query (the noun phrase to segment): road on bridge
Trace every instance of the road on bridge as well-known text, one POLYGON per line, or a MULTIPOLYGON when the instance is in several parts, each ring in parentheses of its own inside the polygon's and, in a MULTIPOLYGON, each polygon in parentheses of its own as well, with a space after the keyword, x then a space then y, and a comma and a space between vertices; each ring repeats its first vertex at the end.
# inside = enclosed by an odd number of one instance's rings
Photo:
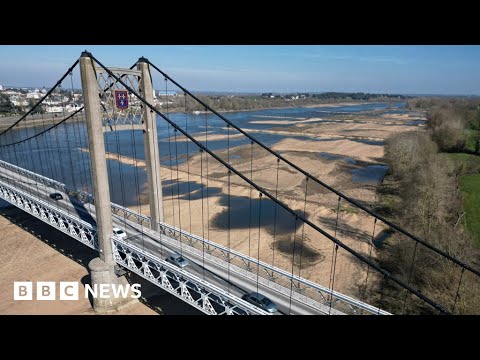
MULTIPOLYGON (((229 271, 228 262, 223 265, 210 261, 207 257, 201 256, 194 252, 188 251, 189 245, 185 243, 156 232, 148 231, 143 231, 141 226, 112 213, 113 226, 123 229, 127 234, 127 239, 140 248, 146 250, 152 255, 164 259, 174 252, 182 254, 190 263, 184 270, 217 286, 239 297, 249 292, 260 292, 276 303, 280 313, 285 314, 328 314, 329 310, 333 314, 343 314, 323 304, 317 303, 317 308, 289 296, 289 291, 280 292, 253 279, 233 271, 229 271)), ((50 198, 49 194, 60 191, 44 184, 38 183, 25 176, 4 168, 0 166, 0 179, 6 183, 21 189, 38 198, 77 217, 96 227, 95 216, 95 207, 91 204, 84 204, 76 198, 61 192, 63 200, 55 200, 50 198)), ((253 273, 256 278, 257 274, 253 273)))

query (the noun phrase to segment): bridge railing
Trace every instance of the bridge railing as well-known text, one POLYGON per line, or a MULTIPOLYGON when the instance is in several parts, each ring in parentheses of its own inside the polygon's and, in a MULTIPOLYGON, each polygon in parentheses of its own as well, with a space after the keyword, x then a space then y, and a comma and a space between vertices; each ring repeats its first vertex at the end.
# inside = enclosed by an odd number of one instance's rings
POLYGON ((34 216, 56 228, 66 234, 81 242, 94 250, 98 250, 98 242, 96 228, 87 222, 80 219, 75 215, 53 206, 51 204, 17 188, 4 179, 0 179, 0 197, 34 216))
MULTIPOLYGON (((218 264, 225 267, 229 264, 233 266, 245 276, 259 276, 263 282, 268 282, 268 286, 273 288, 276 286, 280 292, 291 291, 297 299, 307 304, 310 302, 312 307, 323 313, 333 313, 337 312, 357 314, 362 311, 374 314, 389 314, 384 311, 368 304, 302 278, 263 262, 221 245, 162 222, 157 224, 161 233, 169 237, 180 241, 186 251, 190 248, 207 253, 208 259, 219 258, 218 264), (324 308, 318 305, 323 304, 324 308)), ((9 170, 52 188, 66 193, 75 194, 81 202, 93 204, 93 195, 73 189, 62 183, 0 160, 0 167, 9 170)), ((135 211, 112 202, 112 213, 141 225, 147 231, 151 221, 150 217, 141 214, 135 211)), ((58 213, 70 219, 72 215, 59 208, 58 213)), ((80 221, 89 231, 93 231, 92 226, 84 221, 80 221)), ((38 204, 49 205, 44 201, 38 200, 38 204)), ((17 194, 28 194, 20 190, 17 190, 17 194)), ((91 248, 96 248, 92 245, 88 244, 91 248)))
MULTIPOLYGON (((241 253, 165 223, 161 222, 158 226, 159 231, 169 238, 177 240, 176 244, 184 254, 194 253, 198 255, 204 255, 209 261, 213 261, 228 270, 235 271, 254 280, 258 278, 261 283, 286 295, 291 295, 296 299, 311 307, 320 313, 329 314, 339 313, 350 314, 358 314, 362 312, 381 315, 390 314, 385 311, 358 300, 294 275, 279 268, 274 267, 269 264, 247 256, 241 253)), ((122 213, 124 217, 141 225, 149 224, 150 218, 112 203, 112 209, 118 214, 122 213)), ((143 233, 150 234, 152 239, 157 239, 157 233, 146 228, 142 228, 143 233)))
MULTIPOLYGON (((141 249, 130 242, 121 239, 113 234, 112 239, 115 260, 120 265, 141 276, 170 293, 180 298, 206 314, 225 314, 229 315, 238 314, 251 314, 268 315, 268 313, 231 294, 226 291, 174 266, 163 260, 141 249)), ((36 197, 11 185, 7 181, 0 179, 0 198, 10 203, 96 251, 98 251, 98 240, 96 227, 78 218, 78 216, 67 212, 50 203, 36 197)))
POLYGON ((182 299, 199 310, 207 314, 214 315, 234 315, 232 314, 243 315, 253 314, 260 315, 270 315, 265 311, 260 309, 216 286, 207 282, 200 278, 171 264, 149 253, 128 241, 113 236, 112 241, 114 252, 114 256, 117 263, 165 290, 170 293, 182 299))

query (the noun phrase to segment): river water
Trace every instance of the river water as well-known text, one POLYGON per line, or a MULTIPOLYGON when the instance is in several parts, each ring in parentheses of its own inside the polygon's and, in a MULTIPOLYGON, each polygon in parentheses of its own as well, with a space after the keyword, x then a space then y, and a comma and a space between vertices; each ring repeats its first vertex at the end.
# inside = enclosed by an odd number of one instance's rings
MULTIPOLYGON (((4 160, 65 183, 73 187, 92 192, 88 153, 79 150, 88 147, 85 124, 81 122, 72 122, 68 121, 43 135, 15 146, 0 149, 0 158, 4 160)), ((336 115, 362 113, 383 110, 392 113, 404 113, 405 102, 392 103, 377 103, 332 107, 267 109, 263 110, 225 113, 224 116, 241 128, 261 130, 287 128, 302 120, 310 118, 319 118, 318 123, 323 122, 336 115), (285 123, 267 124, 257 122, 267 120, 285 121, 285 123)), ((133 165, 124 164, 110 158, 107 163, 112 201, 125 206, 139 205, 138 193, 146 193, 146 173, 142 167, 136 171, 133 165)), ((157 125, 162 165, 167 166, 185 161, 187 152, 191 154, 198 152, 198 147, 190 142, 180 141, 175 142, 173 128, 167 124, 165 120, 157 115, 157 125)), ((141 130, 125 130, 121 131, 105 131, 106 151, 119 154, 141 161, 145 159, 143 144, 143 134, 141 130)), ((173 113, 168 115, 170 119, 191 134, 196 134, 208 132, 208 136, 217 135, 224 135, 229 132, 224 122, 213 114, 189 114, 173 113)), ((287 137, 301 140, 306 139, 310 141, 329 141, 337 139, 322 138, 318 139, 292 135, 254 132, 253 136, 268 146, 271 146, 287 137)), ((353 181, 372 183, 378 181, 379 176, 383 177, 386 168, 375 166, 370 172, 367 167, 353 173, 353 181)), ((3 136, 2 144, 15 142, 33 135, 43 130, 43 126, 16 129, 3 136)), ((226 138, 208 140, 208 148, 213 151, 225 149, 228 143, 226 138)), ((248 144, 250 140, 244 137, 229 139, 230 147, 248 144)), ((382 142, 366 140, 357 140, 380 146, 382 142)), ((346 163, 355 164, 355 159, 345 158, 346 163)), ((166 193, 173 184, 163 184, 166 193)), ((331 155, 324 153, 320 156, 333 159, 331 155)))

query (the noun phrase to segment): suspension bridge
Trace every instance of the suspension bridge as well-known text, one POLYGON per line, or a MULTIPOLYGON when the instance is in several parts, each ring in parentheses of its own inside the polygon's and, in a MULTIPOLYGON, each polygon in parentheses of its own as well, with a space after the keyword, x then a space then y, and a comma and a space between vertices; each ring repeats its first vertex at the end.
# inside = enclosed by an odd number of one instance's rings
MULTIPOLYGON (((93 283, 117 283, 125 281, 124 271, 135 273, 206 314, 270 314, 266 309, 245 300, 244 295, 254 292, 264 294, 277 305, 278 314, 407 314, 414 309, 422 313, 463 314, 462 304, 478 301, 479 271, 379 215, 360 202, 350 198, 318 179, 312 170, 307 171, 244 130, 182 86, 149 60, 142 57, 130 68, 107 67, 90 53, 84 52, 45 95, 25 114, 0 128, 0 197, 98 252, 99 256, 89 264, 93 283), (394 232, 404 246, 408 265, 402 271, 383 268, 376 259, 374 241, 385 231, 394 232), (435 279, 442 290, 442 298, 421 290, 415 284, 431 282, 416 269, 427 257, 433 266, 450 267, 456 279, 435 279), (54 116, 41 110, 53 99, 62 103, 63 112, 54 116), (153 76, 163 79, 166 88, 154 104, 153 76), (188 260, 189 266, 180 267, 165 260, 175 252, 188 260), (83 104, 74 97, 74 75, 80 73, 83 104), (182 111, 169 109, 172 89, 181 97, 182 111), (364 218, 362 229, 348 223, 352 212, 364 218), (324 217, 315 214, 319 206, 328 210, 324 217), (121 228, 127 236, 114 235, 112 228, 121 228), (340 257, 346 266, 336 266, 340 257)), ((95 310, 104 311, 116 306, 114 299, 94 301, 95 310)))

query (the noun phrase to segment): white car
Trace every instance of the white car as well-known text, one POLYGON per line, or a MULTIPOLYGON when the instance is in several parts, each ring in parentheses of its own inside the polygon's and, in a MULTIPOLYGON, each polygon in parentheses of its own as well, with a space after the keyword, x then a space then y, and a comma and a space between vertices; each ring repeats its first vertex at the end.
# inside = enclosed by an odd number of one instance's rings
POLYGON ((127 237, 127 235, 122 229, 118 228, 114 227, 116 228, 111 229, 113 230, 113 234, 121 238, 122 239, 128 238, 127 237))

